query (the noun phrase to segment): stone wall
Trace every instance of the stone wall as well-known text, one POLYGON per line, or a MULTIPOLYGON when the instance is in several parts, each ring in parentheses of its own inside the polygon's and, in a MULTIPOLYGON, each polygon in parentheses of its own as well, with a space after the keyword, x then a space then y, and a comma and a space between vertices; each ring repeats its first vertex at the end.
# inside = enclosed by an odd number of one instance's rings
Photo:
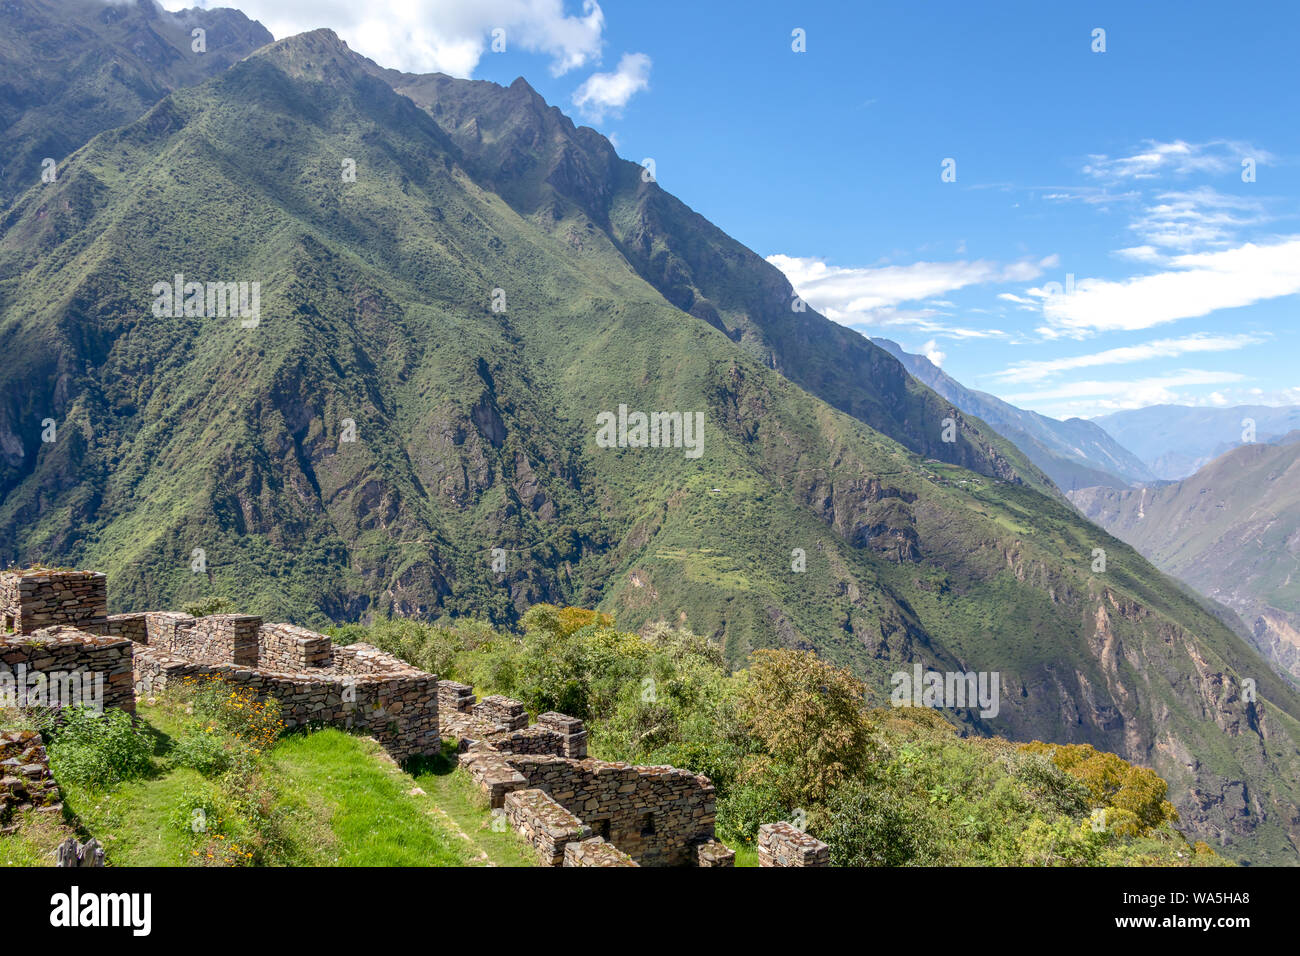
POLYGON ((714 838, 717 793, 709 779, 674 767, 641 767, 592 759, 574 760, 560 757, 510 754, 508 763, 524 777, 528 787, 544 790, 563 807, 576 815, 595 832, 628 854, 642 866, 698 865, 695 846, 714 838))
MULTIPOLYGON (((417 755, 433 755, 441 752, 435 675, 426 674, 392 657, 389 672, 372 669, 353 674, 337 668, 319 668, 295 673, 279 672, 191 660, 150 647, 136 646, 134 658, 136 692, 142 695, 153 694, 186 677, 217 677, 252 692, 259 700, 274 698, 279 702, 286 728, 313 725, 333 726, 373 735, 398 761, 417 755)), ((376 668, 384 653, 366 645, 360 645, 368 668, 376 668)))
POLYGON ((601 838, 593 837, 586 840, 566 843, 564 850, 563 867, 596 867, 639 866, 632 858, 601 838))
POLYGON ((469 713, 476 702, 476 698, 471 687, 467 685, 447 680, 441 680, 438 685, 438 690, 440 713, 445 717, 458 713, 469 713))
POLYGON ((57 814, 61 808, 61 796, 59 788, 50 773, 43 739, 38 732, 24 731, 0 731, 0 834, 6 833, 9 826, 16 830, 19 824, 10 824, 13 814, 22 809, 31 807, 57 814))
POLYGON ((61 625, 97 631, 105 622, 107 615, 106 576, 101 573, 85 571, 27 570, 0 573, 0 636, 30 634, 47 627, 61 625))
POLYGON ((263 624, 258 631, 258 666, 270 670, 300 671, 315 668, 327 668, 333 664, 332 642, 330 638, 303 628, 287 624, 263 624))
POLYGON ((504 798, 503 807, 507 820, 537 851, 539 862, 545 866, 561 866, 564 862, 566 845, 591 838, 591 830, 577 817, 562 807, 546 793, 538 789, 521 789, 507 793, 504 798))
POLYGON ((171 649, 173 653, 197 662, 257 667, 259 662, 259 643, 258 638, 262 623, 261 618, 247 615, 221 614, 194 619, 193 626, 176 629, 171 649))
POLYGON ((108 636, 121 637, 128 639, 137 644, 148 644, 148 628, 147 615, 140 613, 108 615, 105 625, 101 628, 101 633, 108 636))
POLYGON ((505 796, 511 792, 527 788, 527 779, 511 765, 507 756, 486 744, 476 743, 459 756, 459 764, 487 797, 491 808, 503 808, 505 796))
POLYGON ((735 852, 716 839, 711 839, 696 846, 697 867, 706 868, 735 867, 735 852))
POLYGON ((472 707, 471 712, 476 716, 502 725, 508 730, 521 729, 528 726, 528 715, 522 702, 499 695, 490 695, 472 707))
POLYGON ((168 653, 191 646, 192 638, 186 633, 194 627, 196 620, 193 616, 179 612, 148 612, 144 615, 146 622, 146 643, 152 648, 168 653))
POLYGON ((25 699, 32 706, 60 708, 81 703, 101 711, 116 708, 135 714, 134 684, 132 674, 132 642, 124 638, 93 635, 67 626, 56 626, 19 637, 0 638, 0 703, 11 696, 15 705, 25 699))
POLYGON ((830 865, 830 848, 824 843, 786 822, 760 825, 757 844, 759 863, 761 867, 824 867, 830 865))

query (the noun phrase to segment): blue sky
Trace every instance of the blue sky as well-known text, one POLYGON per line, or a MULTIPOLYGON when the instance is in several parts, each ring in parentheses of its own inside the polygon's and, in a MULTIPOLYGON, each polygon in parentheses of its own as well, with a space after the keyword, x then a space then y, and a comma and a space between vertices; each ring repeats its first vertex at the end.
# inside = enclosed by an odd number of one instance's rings
POLYGON ((383 65, 508 82, 522 74, 548 101, 609 136, 628 160, 655 159, 658 183, 785 271, 808 302, 835 320, 929 355, 961 382, 1056 417, 1088 416, 1161 402, 1188 404, 1300 403, 1296 332, 1300 313, 1300 141, 1297 105, 1300 4, 1267 2, 1242 6, 1196 2, 1097 3, 1017 2, 798 3, 752 2, 565 3, 560 0, 409 0, 401 4, 347 0, 236 0, 236 5, 280 36, 325 25, 383 65), (504 30, 505 52, 492 52, 492 29, 504 30), (943 160, 955 160, 955 182, 941 181, 943 160), (806 52, 792 50, 794 29, 805 30, 806 52), (1105 30, 1105 52, 1093 52, 1095 29, 1105 30), (1243 181, 1243 160, 1253 161, 1254 182, 1243 181))

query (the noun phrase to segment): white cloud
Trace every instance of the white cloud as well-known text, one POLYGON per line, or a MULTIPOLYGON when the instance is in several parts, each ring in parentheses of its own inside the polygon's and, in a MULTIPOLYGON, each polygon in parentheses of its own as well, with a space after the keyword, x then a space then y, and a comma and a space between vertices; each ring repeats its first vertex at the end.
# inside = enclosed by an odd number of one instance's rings
POLYGON ((1269 221, 1257 200, 1222 194, 1208 186, 1189 191, 1160 193, 1156 197, 1156 203, 1148 207, 1130 226, 1145 242, 1144 250, 1162 247, 1189 250, 1200 247, 1225 245, 1239 229, 1269 221))
POLYGON ((931 339, 921 346, 920 353, 937 367, 941 368, 947 356, 943 351, 939 350, 935 339, 931 339))
POLYGON ((1117 250, 1116 254, 1135 261, 1151 264, 1162 264, 1167 260, 1154 246, 1148 245, 1141 246, 1133 247, 1117 250))
POLYGON ((998 395, 1006 401, 1047 414, 1095 414, 1156 404, 1186 404, 1201 403, 1201 399, 1190 397, 1176 389, 1194 386, 1229 384, 1243 380, 1244 376, 1236 373, 1193 370, 1183 370, 1170 375, 1134 380, 1110 381, 1079 381, 1037 391, 998 395))
POLYGON ((1231 170, 1240 170, 1242 159, 1254 159, 1258 165, 1269 163, 1275 159, 1270 153, 1243 142, 1220 140, 1199 144, 1190 143, 1180 140, 1164 143, 1147 139, 1138 151, 1124 157, 1111 157, 1104 155, 1091 155, 1083 168, 1084 173, 1095 178, 1110 181, 1153 179, 1165 174, 1182 175, 1197 173, 1223 174, 1231 170))
POLYGON ((991 334, 987 330, 953 329, 930 321, 943 314, 934 310, 900 311, 895 307, 903 303, 932 301, 948 293, 971 285, 1019 281, 1036 278, 1058 261, 1054 255, 1038 261, 1028 260, 1005 264, 983 260, 943 262, 920 261, 912 264, 871 267, 840 267, 828 265, 823 259, 775 254, 766 259, 785 274, 801 298, 828 318, 846 325, 907 325, 925 332, 968 337, 991 334))
POLYGON ((994 373, 993 377, 1007 382, 1024 383, 1040 381, 1060 373, 1082 368, 1106 366, 1175 357, 1186 354, 1236 350, 1265 341, 1263 337, 1249 334, 1227 335, 1213 335, 1200 333, 1180 338, 1158 340, 1131 346, 1119 347, 1091 354, 1056 359, 1026 361, 1015 364, 1000 372, 994 373))
POLYGON ((1181 319, 1205 315, 1219 309, 1234 308, 1300 292, 1300 236, 1292 236, 1267 244, 1247 243, 1232 249, 1174 256, 1168 260, 1169 271, 1117 281, 1090 279, 1080 280, 1071 292, 1056 293, 1042 288, 1027 289, 1027 294, 1040 299, 1050 333, 1079 337, 1099 331, 1138 330, 1181 319))
POLYGON ((616 70, 611 73, 594 73, 573 93, 573 103, 584 115, 595 121, 601 121, 607 112, 617 115, 635 93, 648 88, 652 62, 650 57, 643 53, 630 53, 622 55, 616 70))
POLYGON ((277 39, 326 26, 340 35, 351 47, 384 67, 413 72, 442 72, 459 77, 470 77, 491 43, 491 32, 498 27, 505 31, 506 52, 518 49, 550 57, 553 76, 599 62, 604 30, 604 14, 596 0, 583 0, 581 15, 566 14, 562 0, 406 0, 390 4, 368 3, 355 0, 162 0, 169 11, 198 6, 205 8, 236 6, 249 17, 260 21, 277 39))

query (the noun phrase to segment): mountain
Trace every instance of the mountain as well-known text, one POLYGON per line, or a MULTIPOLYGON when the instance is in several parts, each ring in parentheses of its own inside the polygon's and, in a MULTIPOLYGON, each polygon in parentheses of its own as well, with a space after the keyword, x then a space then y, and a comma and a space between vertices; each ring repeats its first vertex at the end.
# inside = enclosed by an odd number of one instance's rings
POLYGON ((271 43, 205 83, 171 93, 133 122, 100 134, 67 159, 57 182, 28 188, 0 222, 0 562, 41 560, 108 571, 113 610, 171 607, 221 594, 247 612, 312 625, 389 616, 479 615, 507 625, 537 601, 602 608, 628 629, 670 620, 717 639, 734 665, 759 646, 808 647, 862 675, 878 702, 889 698, 892 675, 914 660, 939 670, 997 672, 1004 692, 997 716, 960 711, 966 732, 1092 744, 1159 770, 1189 831, 1251 861, 1296 862, 1300 830, 1300 698, 1249 646, 1134 551, 1087 522, 1012 444, 911 377, 891 355, 811 311, 795 312, 785 278, 620 159, 596 132, 575 126, 528 87, 392 74, 357 56, 327 30, 271 43), (259 283, 257 318, 212 315, 202 294, 173 313, 175 275, 185 283, 249 283, 259 283), (678 447, 644 447, 605 427, 640 412, 668 412, 704 426, 678 447), (1241 676, 1258 677, 1258 701, 1241 700, 1241 676), (1105 572, 1091 571, 1095 547, 1108 552, 1105 572))
POLYGON ((226 70, 232 63, 274 39, 266 29, 237 10, 194 8, 169 14, 151 0, 4 0, 0 5, 0 210, 18 193, 41 180, 45 157, 59 162, 99 132, 133 121, 170 91, 200 82, 226 70), (194 29, 203 29, 203 52, 195 52, 194 29))
POLYGON ((1161 568, 1238 613, 1265 656, 1300 680, 1300 432, 1292 432, 1275 444, 1243 445, 1220 457, 1183 481, 1149 489, 1120 491, 1103 487, 1074 492, 1070 497, 1087 516, 1139 550, 1161 568))
POLYGON ((990 394, 965 387, 923 356, 906 352, 895 341, 873 337, 873 342, 898 359, 910 374, 967 413, 984 421, 1013 443, 1064 491, 1096 486, 1126 488, 1133 484, 1156 480, 1155 476, 1144 463, 1093 422, 1077 418, 1061 421, 1016 407, 990 394))
POLYGON ((1246 419, 1254 422, 1255 442, 1271 442, 1300 427, 1300 406, 1242 406, 1214 408, 1168 405, 1157 405, 1098 417, 1092 420, 1146 463, 1158 479, 1179 480, 1187 477, 1215 458, 1245 443, 1246 419))

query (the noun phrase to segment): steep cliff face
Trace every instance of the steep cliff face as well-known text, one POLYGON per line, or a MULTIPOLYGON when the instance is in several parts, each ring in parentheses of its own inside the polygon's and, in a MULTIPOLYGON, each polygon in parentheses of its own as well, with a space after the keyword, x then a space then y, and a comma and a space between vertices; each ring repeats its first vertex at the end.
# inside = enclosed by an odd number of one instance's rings
POLYGON ((1270 445, 1245 445, 1225 454, 1182 482, 1122 492, 1098 487, 1071 492, 1071 500, 1087 516, 1137 548, 1161 568, 1234 611, 1242 623, 1241 631, 1282 671, 1300 680, 1300 451, 1299 432, 1270 445))

